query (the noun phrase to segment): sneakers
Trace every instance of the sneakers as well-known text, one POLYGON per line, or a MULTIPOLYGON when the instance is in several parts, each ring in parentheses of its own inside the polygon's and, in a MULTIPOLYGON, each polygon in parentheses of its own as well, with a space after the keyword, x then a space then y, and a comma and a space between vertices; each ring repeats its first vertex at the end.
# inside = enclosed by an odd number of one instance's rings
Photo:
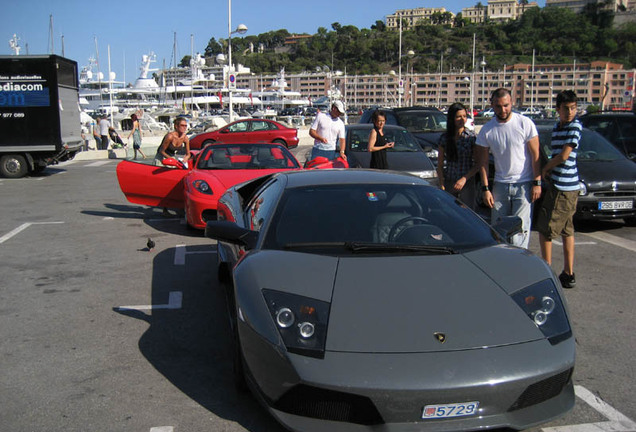
POLYGON ((559 275, 559 279, 563 288, 573 288, 577 285, 576 284, 575 274, 569 275, 564 272, 566 271, 564 271, 559 275))

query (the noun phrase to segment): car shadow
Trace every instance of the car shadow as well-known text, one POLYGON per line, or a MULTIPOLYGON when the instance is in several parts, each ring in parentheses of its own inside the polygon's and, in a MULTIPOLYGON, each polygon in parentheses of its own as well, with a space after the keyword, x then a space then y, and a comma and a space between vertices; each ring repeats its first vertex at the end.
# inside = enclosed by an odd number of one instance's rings
POLYGON ((582 233, 590 233, 598 231, 611 231, 618 230, 624 227, 625 225, 622 219, 610 220, 579 220, 575 219, 574 224, 575 230, 582 233))
POLYGON ((134 219, 139 220, 155 230, 164 233, 177 234, 192 237, 203 237, 203 231, 190 228, 186 225, 181 210, 170 209, 170 216, 163 216, 162 209, 158 208, 138 205, 116 204, 104 203, 105 210, 82 210, 80 213, 103 218, 108 217, 116 219, 134 219))
MULTIPOLYGON (((171 383, 194 401, 219 418, 238 423, 248 431, 285 431, 260 405, 253 396, 235 389, 232 371, 230 327, 228 320, 224 291, 217 278, 216 265, 216 247, 211 245, 188 246, 184 265, 175 265, 174 259, 176 251, 173 247, 162 251, 153 259, 152 300, 153 309, 149 311, 115 308, 113 312, 147 322, 149 326, 138 342, 139 350, 149 363, 171 383), (181 305, 171 299, 171 292, 181 292, 181 305)), ((206 429, 213 430, 219 426, 213 423, 206 429)))

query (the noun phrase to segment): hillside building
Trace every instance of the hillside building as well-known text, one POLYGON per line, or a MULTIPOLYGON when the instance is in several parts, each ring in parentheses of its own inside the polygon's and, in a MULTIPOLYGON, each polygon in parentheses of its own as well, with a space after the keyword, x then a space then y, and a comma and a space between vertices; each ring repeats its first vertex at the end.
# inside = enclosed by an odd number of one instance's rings
POLYGON ((419 8, 398 10, 393 14, 386 16, 386 24, 387 28, 397 30, 399 27, 399 20, 403 19, 403 30, 411 29, 423 22, 437 24, 432 20, 437 16, 444 17, 444 21, 447 22, 452 23, 455 15, 451 12, 447 11, 444 7, 439 8, 419 8))

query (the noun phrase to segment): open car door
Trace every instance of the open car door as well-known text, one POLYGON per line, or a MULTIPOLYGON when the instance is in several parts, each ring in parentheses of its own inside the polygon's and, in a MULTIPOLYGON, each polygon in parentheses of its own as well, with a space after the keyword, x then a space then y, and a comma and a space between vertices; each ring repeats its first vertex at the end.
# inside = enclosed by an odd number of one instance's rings
POLYGON ((158 166, 124 160, 117 165, 117 176, 120 188, 129 202, 137 204, 160 207, 175 208, 184 208, 184 191, 182 180, 189 170, 162 166, 158 166))

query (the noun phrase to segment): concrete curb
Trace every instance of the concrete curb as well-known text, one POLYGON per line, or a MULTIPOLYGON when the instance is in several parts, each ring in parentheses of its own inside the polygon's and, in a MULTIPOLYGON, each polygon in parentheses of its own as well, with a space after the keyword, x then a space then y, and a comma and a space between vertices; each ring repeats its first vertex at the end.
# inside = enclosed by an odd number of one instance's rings
MULTIPOLYGON (((80 152, 75 155, 74 160, 89 160, 112 159, 132 159, 134 152, 130 141, 125 148, 121 148, 104 150, 89 150, 80 152)), ((142 139, 142 145, 141 149, 146 156, 146 159, 153 159, 163 138, 163 136, 144 136, 142 139)), ((298 129, 299 143, 298 148, 308 146, 313 146, 313 140, 309 135, 309 129, 298 129)), ((92 140, 88 143, 93 149, 96 143, 92 140)), ((295 154, 297 149, 293 149, 295 154)))

